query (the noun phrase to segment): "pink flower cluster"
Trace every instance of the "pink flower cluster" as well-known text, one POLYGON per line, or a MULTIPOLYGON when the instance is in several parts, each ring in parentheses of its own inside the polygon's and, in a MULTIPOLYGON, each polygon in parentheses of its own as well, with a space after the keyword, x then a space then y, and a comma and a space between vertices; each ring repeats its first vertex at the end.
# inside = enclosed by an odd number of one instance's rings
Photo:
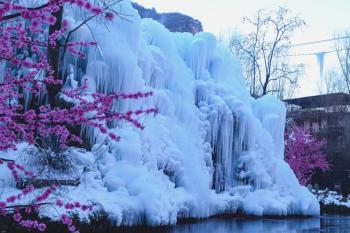
MULTIPOLYGON (((79 209, 83 211, 92 211, 93 207, 94 206, 84 205, 79 202, 69 203, 65 203, 59 199, 57 199, 55 204, 59 207, 64 208, 67 210, 79 209)), ((75 233, 79 233, 79 231, 77 229, 73 224, 73 222, 71 218, 66 214, 62 214, 61 217, 61 223, 67 226, 69 231, 75 233)))
MULTIPOLYGON (((42 36, 48 25, 54 24, 57 20, 53 14, 66 4, 73 4, 98 15, 103 12, 101 8, 94 6, 89 2, 82 0, 53 0, 40 7, 30 9, 14 4, 0 2, 1 7, 0 16, 2 20, 9 15, 18 13, 20 21, 8 27, 6 23, 1 27, 0 40, 0 59, 5 60, 12 64, 15 68, 7 69, 3 82, 0 82, 0 130, 0 150, 5 150, 9 148, 16 149, 16 144, 23 140, 33 144, 36 138, 46 138, 56 134, 59 138, 62 149, 69 142, 81 142, 80 136, 70 134, 68 127, 84 124, 90 126, 99 128, 102 133, 106 133, 114 140, 119 140, 118 136, 110 132, 105 126, 104 121, 125 120, 143 130, 143 125, 131 116, 134 115, 156 113, 156 109, 141 110, 134 113, 113 113, 111 110, 113 102, 119 99, 131 99, 146 98, 153 94, 149 92, 145 93, 119 94, 112 93, 107 95, 97 94, 92 95, 94 100, 89 102, 84 99, 80 90, 84 90, 84 86, 65 94, 74 99, 78 99, 80 103, 70 108, 54 108, 42 106, 38 109, 31 109, 24 112, 23 105, 18 103, 24 100, 24 95, 17 90, 21 89, 31 93, 36 96, 45 91, 45 84, 59 89, 63 82, 54 78, 55 71, 51 69, 46 55, 48 47, 56 47, 58 39, 65 36, 65 31, 68 27, 68 23, 63 21, 62 28, 54 32, 46 38, 42 36), (48 75, 41 80, 35 79, 43 69, 48 75), (29 21, 29 25, 35 28, 35 30, 28 30, 23 21, 29 21), (23 50, 30 51, 30 55, 24 56, 23 50), (97 113, 91 118, 86 117, 92 112, 97 113), (29 70, 24 75, 20 70, 29 70)), ((96 42, 67 42, 66 46, 71 53, 80 57, 85 56, 78 47, 95 46, 96 42)))
POLYGON ((18 173, 19 171, 23 172, 25 176, 33 178, 35 178, 35 177, 32 172, 28 171, 26 171, 23 165, 19 164, 17 164, 13 161, 6 161, 0 158, 0 165, 6 163, 4 162, 8 162, 7 165, 7 166, 12 172, 13 177, 16 179, 18 177, 18 173))
POLYGON ((66 225, 67 226, 69 231, 75 233, 79 233, 79 232, 73 224, 73 223, 72 219, 65 214, 62 214, 61 216, 61 220, 62 224, 66 225))
POLYGON ((47 228, 45 223, 41 223, 36 220, 34 220, 26 219, 26 220, 22 218, 22 215, 18 212, 12 216, 14 221, 18 223, 19 225, 28 229, 36 230, 34 229, 36 229, 41 232, 45 231, 46 229, 47 228))
POLYGON ((317 168, 323 171, 329 170, 330 166, 323 151, 324 146, 326 142, 323 140, 319 140, 304 129, 295 125, 292 125, 287 128, 285 135, 285 159, 289 164, 292 169, 296 175, 299 181, 303 185, 307 185, 310 181, 317 168))
MULTIPOLYGON (((13 209, 12 219, 16 222, 21 226, 26 228, 41 231, 46 231, 46 224, 40 222, 36 220, 24 219, 20 212, 24 207, 24 213, 29 214, 34 210, 38 209, 40 205, 47 204, 50 203, 43 203, 56 191, 57 187, 54 185, 48 188, 43 191, 32 200, 29 205, 21 207, 15 206, 11 206, 14 202, 21 200, 22 197, 31 193, 36 189, 31 185, 29 185, 22 189, 20 194, 11 196, 7 198, 5 202, 0 201, 0 215, 6 216, 4 215, 10 214, 10 210, 13 209)), ((83 211, 92 211, 93 207, 92 205, 86 205, 79 202, 72 202, 64 203, 61 199, 56 199, 56 201, 52 204, 60 208, 63 208, 68 211, 75 209, 79 209, 83 211)), ((35 177, 32 173, 26 172, 23 165, 17 164, 12 161, 8 161, 0 160, 0 164, 7 163, 7 167, 12 171, 15 171, 17 168, 23 171, 25 177, 29 177, 31 178, 35 177)), ((73 224, 71 218, 67 214, 63 214, 61 220, 64 225, 67 225, 69 231, 72 232, 77 233, 79 232, 73 224)), ((18 179, 18 175, 11 172, 15 179, 18 179)))
POLYGON ((34 230, 36 229, 41 232, 45 231, 46 229, 47 228, 45 223, 41 223, 36 220, 32 220, 28 219, 26 220, 22 219, 22 215, 19 213, 17 213, 13 215, 13 218, 16 223, 17 221, 19 225, 25 228, 34 230))
MULTIPOLYGON (((41 223, 36 220, 24 219, 20 212, 21 208, 17 206, 14 206, 8 205, 15 202, 16 201, 21 199, 22 197, 27 195, 35 190, 33 186, 29 186, 25 187, 20 194, 11 196, 6 199, 6 202, 1 202, 0 200, 0 214, 4 216, 13 212, 12 216, 13 220, 19 224, 21 226, 30 229, 36 229, 39 231, 45 231, 47 226, 43 223, 41 223), (13 209, 13 211, 10 210, 13 209)), ((52 192, 57 188, 55 187, 50 187, 50 188, 44 191, 43 194, 37 196, 32 203, 24 208, 26 214, 30 214, 32 211, 32 209, 36 209, 39 208, 40 203, 38 202, 44 200, 48 198, 52 192)))
MULTIPOLYGON (((42 139, 54 135, 58 137, 62 149, 71 141, 82 143, 81 137, 70 132, 69 127, 84 125, 97 128, 114 140, 119 140, 119 136, 116 135, 107 128, 106 122, 124 120, 143 130, 143 126, 135 117, 139 115, 157 113, 157 109, 152 108, 129 111, 125 113, 117 113, 112 110, 113 102, 128 99, 148 98, 153 92, 140 93, 128 93, 91 94, 88 99, 85 92, 86 84, 76 89, 68 91, 62 91, 62 81, 54 77, 58 71, 52 68, 48 59, 48 50, 55 48, 67 48, 69 52, 78 57, 84 57, 81 47, 96 46, 95 42, 77 42, 66 41, 69 28, 68 22, 63 20, 59 29, 47 35, 48 27, 57 24, 58 19, 55 15, 63 9, 64 5, 70 4, 89 12, 93 15, 97 15, 109 20, 114 19, 114 12, 103 9, 85 0, 49 0, 43 5, 29 8, 5 0, 0 2, 0 65, 6 64, 6 70, 0 82, 0 151, 11 149, 16 150, 16 144, 23 141, 32 144, 36 143, 36 139, 42 139), (75 100, 75 105, 69 107, 47 106, 33 106, 28 109, 24 109, 24 96, 26 92, 36 97, 47 91, 47 87, 53 87, 59 89, 61 93, 75 100), (42 79, 37 78, 40 74, 45 74, 42 79)), ((55 203, 46 203, 58 187, 54 186, 40 191, 27 205, 14 205, 35 191, 34 186, 28 185, 22 189, 19 194, 10 196, 0 201, 0 215, 12 215, 13 220, 23 227, 40 231, 46 231, 46 225, 36 220, 24 219, 23 210, 28 214, 38 209, 41 205, 50 204, 68 211, 75 209, 86 211, 92 211, 92 206, 82 204, 78 202, 66 203, 57 199, 55 203)), ((31 172, 26 170, 24 166, 11 161, 0 158, 0 165, 6 165, 15 180, 19 181, 21 177, 34 179, 37 177, 31 172)), ((79 232, 73 224, 71 218, 64 214, 60 220, 67 226, 70 232, 79 232)))
POLYGON ((75 42, 69 42, 66 44, 69 52, 73 55, 74 55, 81 58, 85 58, 85 55, 82 51, 81 53, 81 48, 84 47, 92 46, 96 46, 98 44, 95 42, 84 42, 79 41, 75 42))
POLYGON ((57 199, 55 203, 56 206, 61 208, 65 208, 66 210, 81 209, 83 211, 92 211, 93 207, 92 205, 86 205, 82 204, 79 202, 72 202, 64 203, 62 200, 58 199, 57 199))

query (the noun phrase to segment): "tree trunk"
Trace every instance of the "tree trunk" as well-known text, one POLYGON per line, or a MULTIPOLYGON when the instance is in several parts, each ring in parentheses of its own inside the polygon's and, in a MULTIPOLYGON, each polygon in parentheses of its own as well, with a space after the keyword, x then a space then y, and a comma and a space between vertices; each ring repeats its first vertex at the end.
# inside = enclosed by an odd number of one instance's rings
MULTIPOLYGON (((49 47, 48 52, 48 60, 51 67, 54 72, 53 76, 55 80, 62 80, 62 79, 59 68, 60 54, 59 46, 58 45, 54 48, 49 47)), ((48 95, 49 104, 53 107, 55 107, 57 102, 56 98, 61 88, 61 85, 53 85, 49 84, 51 85, 47 85, 47 89, 48 95)), ((51 25, 49 28, 49 35, 62 28, 63 8, 64 7, 60 7, 60 10, 56 12, 53 14, 56 18, 57 19, 55 24, 51 25)))
POLYGON ((266 78, 265 82, 263 86, 263 91, 262 95, 266 95, 268 90, 267 91, 270 76, 268 73, 266 76, 266 78))

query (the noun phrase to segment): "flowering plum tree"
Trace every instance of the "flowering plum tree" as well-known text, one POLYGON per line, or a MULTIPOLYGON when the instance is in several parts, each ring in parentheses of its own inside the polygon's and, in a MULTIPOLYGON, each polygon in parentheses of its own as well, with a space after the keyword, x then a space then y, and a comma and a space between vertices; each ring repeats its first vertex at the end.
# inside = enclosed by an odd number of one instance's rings
POLYGON ((323 152, 323 148, 325 144, 325 141, 319 140, 312 135, 306 130, 302 128, 295 125, 291 125, 287 127, 285 135, 285 159, 289 164, 292 169, 296 175, 299 181, 303 185, 307 185, 312 177, 316 170, 319 169, 324 172, 330 168, 330 164, 328 162, 324 153, 323 152))
MULTIPOLYGON (((142 109, 122 113, 113 111, 113 102, 128 99, 145 98, 151 96, 152 92, 140 93, 114 93, 104 94, 100 93, 86 94, 86 83, 76 89, 63 90, 60 58, 66 51, 81 58, 85 56, 79 48, 96 45, 95 41, 87 42, 71 41, 69 36, 85 22, 95 17, 100 17, 111 21, 117 13, 109 8, 120 0, 103 7, 97 6, 86 0, 49 0, 45 3, 31 7, 26 7, 8 0, 0 0, 0 65, 3 71, 0 70, 0 151, 16 150, 16 145, 21 142, 26 142, 30 144, 40 145, 39 141, 51 137, 56 137, 59 142, 59 148, 63 149, 71 142, 82 143, 81 137, 73 133, 71 128, 83 125, 99 129, 101 133, 108 135, 113 140, 120 140, 107 126, 105 122, 124 120, 131 123, 136 127, 142 129, 142 124, 135 119, 136 115, 155 113, 156 109, 142 109), (83 23, 70 30, 67 21, 63 20, 63 9, 67 4, 85 11, 90 15, 83 23), (24 105, 28 94, 36 98, 43 94, 47 96, 48 104, 34 104, 24 105), (57 101, 60 94, 74 100, 74 104, 62 105, 57 101)), ((12 215, 13 219, 19 226, 41 231, 46 231, 46 224, 37 220, 25 219, 21 213, 31 213, 42 205, 51 204, 67 210, 78 209, 84 211, 91 210, 91 206, 82 204, 78 202, 66 203, 58 199, 52 203, 45 203, 58 187, 54 185, 42 191, 27 204, 15 204, 36 189, 31 185, 27 185, 18 194, 7 197, 0 196, 0 215, 12 215)), ((20 176, 35 178, 35 174, 25 169, 24 165, 18 164, 12 160, 0 158, 0 165, 7 166, 15 180, 19 182, 20 176)), ((68 214, 63 214, 61 218, 63 224, 67 225, 69 231, 78 232, 68 214)))

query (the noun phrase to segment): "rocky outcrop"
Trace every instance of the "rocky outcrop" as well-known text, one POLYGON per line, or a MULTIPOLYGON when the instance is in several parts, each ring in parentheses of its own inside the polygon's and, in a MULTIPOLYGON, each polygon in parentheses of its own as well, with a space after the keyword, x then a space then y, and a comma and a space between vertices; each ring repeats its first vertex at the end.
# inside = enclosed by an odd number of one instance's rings
POLYGON ((193 34, 203 31, 202 23, 198 20, 186 15, 179 13, 158 13, 154 8, 150 9, 144 7, 136 3, 133 3, 133 7, 137 10, 138 10, 139 14, 142 18, 151 18, 159 22, 164 25, 167 29, 173 32, 189 32, 193 34))

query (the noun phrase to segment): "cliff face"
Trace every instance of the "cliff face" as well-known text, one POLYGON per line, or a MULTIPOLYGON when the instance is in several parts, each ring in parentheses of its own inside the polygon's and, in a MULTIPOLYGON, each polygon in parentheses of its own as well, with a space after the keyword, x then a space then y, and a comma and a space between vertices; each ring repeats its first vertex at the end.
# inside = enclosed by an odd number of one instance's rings
POLYGON ((137 10, 141 18, 151 18, 159 22, 165 26, 166 28, 172 32, 189 32, 193 34, 203 31, 202 23, 198 20, 186 15, 179 13, 158 13, 154 8, 150 9, 144 7, 136 3, 132 3, 133 7, 137 10))

